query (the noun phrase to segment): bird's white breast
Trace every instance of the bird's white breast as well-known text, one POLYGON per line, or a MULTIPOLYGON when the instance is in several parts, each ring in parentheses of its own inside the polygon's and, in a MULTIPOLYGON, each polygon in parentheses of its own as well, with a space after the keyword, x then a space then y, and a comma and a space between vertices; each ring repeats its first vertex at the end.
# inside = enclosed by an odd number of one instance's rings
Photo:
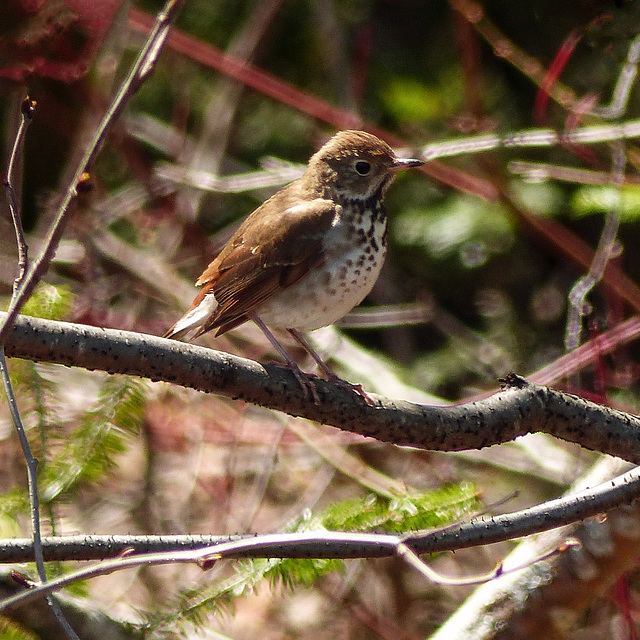
POLYGON ((377 279, 386 256, 386 217, 380 212, 375 216, 359 214, 348 219, 338 215, 324 242, 325 261, 323 265, 316 267, 296 282, 267 300, 256 310, 257 314, 266 324, 276 328, 291 328, 308 331, 329 325, 342 317, 361 302, 371 290, 377 279))

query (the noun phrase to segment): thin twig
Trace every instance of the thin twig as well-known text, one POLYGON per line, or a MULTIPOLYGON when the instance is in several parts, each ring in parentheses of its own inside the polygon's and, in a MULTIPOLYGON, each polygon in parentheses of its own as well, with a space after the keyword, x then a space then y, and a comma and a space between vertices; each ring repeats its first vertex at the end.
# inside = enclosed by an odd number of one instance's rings
MULTIPOLYGON (((578 280, 571 290, 569 296, 569 306, 565 337, 565 349, 570 351, 579 345, 582 326, 582 318, 590 312, 586 307, 586 298, 595 285, 601 280, 614 248, 619 225, 622 193, 620 188, 624 182, 626 163, 626 155, 623 140, 618 140, 612 146, 612 155, 610 183, 617 188, 617 202, 608 212, 598 246, 587 274, 578 280)), ((611 104, 608 106, 594 111, 603 117, 612 118, 619 116, 624 110, 628 101, 631 87, 636 76, 638 64, 640 60, 640 36, 636 36, 630 47, 626 63, 620 73, 611 104)))
POLYGON ((8 203, 16 235, 18 255, 18 273, 14 282, 14 294, 18 289, 26 271, 28 263, 28 246, 25 239, 22 222, 19 197, 14 186, 16 167, 21 157, 27 128, 31 122, 35 111, 36 103, 27 96, 22 102, 20 112, 20 120, 11 151, 4 185, 8 203))
POLYGON ((617 187, 618 202, 607 213, 603 230, 588 273, 576 282, 569 293, 569 304, 565 338, 565 349, 570 352, 579 345, 582 326, 582 318, 589 313, 586 303, 586 298, 596 284, 602 279, 604 272, 614 250, 620 219, 621 200, 622 196, 620 188, 623 178, 626 162, 626 154, 622 142, 617 142, 612 149, 611 184, 617 187))
MULTIPOLYGON (((551 180, 590 185, 608 185, 611 181, 611 172, 586 169, 535 162, 513 161, 508 164, 508 169, 511 173, 522 175, 525 180, 532 182, 541 182, 551 180)), ((625 175, 622 184, 640 184, 640 177, 633 175, 625 175)))
POLYGON ((37 482, 37 461, 33 455, 23 426, 9 376, 5 357, 4 349, 0 349, 0 373, 7 398, 12 419, 26 460, 28 488, 31 505, 31 515, 34 544, 34 556, 41 581, 46 581, 46 575, 44 569, 41 541, 41 536, 37 482))
MULTIPOLYGON (((486 516, 430 531, 407 534, 401 539, 417 553, 432 553, 464 549, 499 542, 542 532, 580 521, 628 504, 640 498, 640 469, 633 468, 628 472, 596 485, 526 509, 494 516, 486 516)), ((43 538, 46 561, 86 561, 121 557, 123 553, 147 554, 164 553, 207 548, 217 550, 217 544, 255 539, 255 534, 230 536, 190 535, 135 536, 131 535, 83 535, 43 538)), ((395 549, 389 549, 382 538, 382 545, 370 545, 368 538, 363 541, 358 537, 333 538, 329 540, 317 536, 315 545, 303 534, 293 534, 269 543, 265 538, 259 552, 254 548, 246 549, 242 557, 331 558, 362 557, 386 557, 395 553, 395 549)), ((5 563, 27 562, 33 559, 32 541, 27 539, 0 540, 0 562, 5 563)))
POLYGON ((25 604, 34 599, 61 589, 76 582, 91 579, 126 569, 144 566, 154 566, 172 564, 198 564, 204 570, 210 569, 218 560, 246 557, 263 557, 265 548, 273 549, 276 557, 287 557, 287 547, 294 545, 299 549, 296 557, 316 557, 316 549, 324 547, 330 554, 326 557, 357 557, 354 552, 367 554, 376 557, 398 554, 400 549, 408 549, 411 544, 411 536, 364 533, 351 533, 323 531, 318 533, 284 534, 270 534, 221 543, 217 545, 194 550, 138 555, 108 560, 90 567, 81 569, 6 599, 0 603, 0 611, 6 611, 25 604), (343 549, 343 554, 336 556, 332 552, 339 548, 343 549), (278 555, 279 549, 286 555, 278 555))
POLYGON ((523 148, 541 148, 552 147, 562 144, 592 144, 622 140, 632 139, 640 136, 640 119, 633 119, 617 124, 596 125, 574 128, 568 131, 560 132, 551 128, 540 128, 524 130, 502 135, 497 133, 484 134, 461 138, 454 140, 428 144, 420 149, 421 158, 426 160, 439 159, 461 155, 502 149, 523 148))
MULTIPOLYGON (((37 480, 37 459, 33 456, 20 415, 10 379, 3 347, 0 347, 0 373, 7 398, 13 423, 16 429, 26 463, 28 487, 32 527, 34 557, 41 585, 47 581, 41 537, 40 513, 37 480)), ((51 593, 46 596, 49 607, 68 638, 72 640, 79 640, 79 638, 65 617, 51 593)))
POLYGON ((93 164, 109 131, 122 111, 126 103, 136 92, 151 73, 168 35, 170 27, 185 0, 167 0, 163 10, 158 14, 154 27, 140 52, 127 77, 121 86, 88 145, 86 150, 68 187, 40 254, 30 266, 17 293, 12 300, 8 310, 8 314, 0 326, 0 344, 3 344, 10 326, 14 321, 20 309, 29 297, 41 278, 47 270, 62 236, 71 208, 77 197, 77 188, 85 179, 93 164))
POLYGON ((632 86, 637 75, 638 67, 640 60, 640 35, 637 35, 630 45, 626 60, 620 73, 618 79, 610 104, 608 106, 592 108, 591 113, 607 119, 611 119, 619 117, 626 109, 629 99, 632 86))
POLYGON ((516 572, 566 551, 580 545, 579 541, 573 538, 567 540, 562 544, 541 554, 527 562, 505 568, 502 563, 488 573, 462 577, 449 577, 435 571, 425 562, 406 544, 402 543, 397 546, 397 555, 403 560, 427 579, 435 584, 451 586, 467 586, 484 584, 501 576, 516 572))
POLYGON ((225 176, 219 176, 209 171, 199 171, 168 163, 158 163, 154 168, 154 178, 164 181, 195 188, 204 191, 219 193, 236 193, 269 187, 282 186, 300 177, 304 171, 304 165, 283 163, 277 168, 225 176))
MULTIPOLYGON (((0 372, 12 419, 19 438, 26 464, 35 563, 41 583, 47 582, 41 538, 40 509, 37 482, 37 468, 38 462, 32 453, 20 415, 9 375, 3 346, 0 346, 0 372)), ((28 247, 24 234, 19 199, 14 186, 16 165, 21 155, 27 128, 33 119, 36 103, 27 96, 21 104, 20 121, 10 155, 5 183, 5 188, 15 232, 18 252, 18 274, 13 285, 13 297, 15 297, 24 277, 28 263, 28 247)), ((52 594, 46 596, 46 600, 53 614, 68 638, 72 640, 80 640, 67 620, 52 594)))
MULTIPOLYGON (((496 536, 484 536, 481 543, 485 544, 505 539, 505 530, 513 527, 514 513, 462 524, 455 528, 446 527, 440 530, 397 535, 350 532, 315 532, 272 534, 245 537, 195 549, 125 556, 82 569, 7 599, 0 604, 0 612, 26 603, 35 598, 60 589, 79 580, 85 580, 133 567, 195 562, 205 570, 221 559, 269 557, 326 558, 384 557, 398 554, 400 545, 405 545, 415 553, 435 551, 443 535, 454 545, 464 537, 463 530, 475 527, 492 530, 496 536)), ((610 500, 614 492, 625 495, 617 504, 638 498, 640 491, 639 469, 635 468, 623 475, 586 490, 538 506, 523 513, 533 525, 532 530, 541 531, 568 523, 613 508, 610 500), (550 527, 548 522, 559 516, 560 520, 550 527), (558 513, 556 507, 561 503, 564 513, 558 513), (583 512, 576 518, 575 507, 583 512), (609 499, 609 505, 602 502, 602 497, 609 499)))

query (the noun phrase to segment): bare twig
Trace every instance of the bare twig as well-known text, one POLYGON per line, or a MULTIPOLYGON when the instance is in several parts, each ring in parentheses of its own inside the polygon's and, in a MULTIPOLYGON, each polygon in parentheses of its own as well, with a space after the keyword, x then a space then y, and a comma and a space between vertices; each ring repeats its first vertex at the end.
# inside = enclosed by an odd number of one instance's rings
POLYGON ((559 545, 538 555, 536 558, 521 564, 505 568, 501 562, 494 570, 484 574, 461 577, 451 577, 445 576, 435 571, 425 562, 406 544, 402 543, 397 546, 397 555, 427 579, 436 584, 451 586, 466 586, 483 584, 502 576, 516 572, 566 551, 581 544, 575 539, 568 539, 559 545))
POLYGON ((30 266, 17 293, 12 300, 5 318, 0 327, 0 344, 3 344, 10 326, 39 281, 48 268, 61 238, 72 206, 77 197, 77 188, 90 170, 108 133, 127 102, 151 73, 166 39, 171 25, 185 0, 167 0, 163 10, 158 14, 154 27, 139 54, 129 73, 97 128, 65 193, 41 253, 30 266))
POLYGON ((271 169, 226 176, 219 176, 209 171, 199 171, 167 163, 160 163, 154 167, 154 175, 157 179, 191 187, 204 191, 220 193, 236 193, 268 187, 281 186, 290 182, 301 176, 304 171, 305 166, 285 163, 271 169))
MULTIPOLYGON (((401 539, 415 552, 421 554, 458 550, 507 540, 549 530, 607 512, 619 506, 629 504, 640 497, 640 471, 635 468, 611 480, 526 509, 501 515, 480 518, 431 531, 408 534, 401 539)), ((178 535, 144 536, 83 535, 42 538, 45 561, 72 561, 100 560, 119 557, 126 551, 137 554, 162 553, 208 548, 216 550, 218 544, 256 539, 254 534, 244 536, 178 535)), ((330 558, 363 557, 384 557, 395 554, 395 548, 386 547, 385 538, 379 539, 380 544, 370 544, 370 538, 349 537, 326 539, 316 536, 312 540, 301 534, 284 534, 275 540, 264 539, 259 551, 254 548, 245 548, 244 557, 281 557, 294 558, 307 557, 330 558)), ((29 539, 0 539, 0 561, 4 563, 28 562, 33 559, 33 542, 29 539)))
MULTIPOLYGON (((594 286, 601 280, 614 248, 619 225, 622 194, 620 188, 624 182, 626 162, 625 148, 622 140, 618 140, 612 146, 612 161, 610 183, 617 188, 617 202, 608 212, 596 252, 587 274, 578 280, 569 293, 569 305, 564 347, 569 351, 577 347, 579 343, 583 316, 589 313, 586 308, 586 298, 594 286)), ((619 116, 624 110, 628 101, 630 90, 637 73, 637 69, 640 58, 640 36, 637 36, 631 44, 627 60, 620 74, 611 105, 595 111, 601 116, 611 118, 619 116)))
POLYGON ((550 128, 541 128, 525 130, 503 135, 495 133, 472 136, 455 140, 428 144, 420 149, 421 157, 426 160, 439 159, 461 155, 502 149, 521 148, 541 148, 552 147, 562 144, 591 144, 631 139, 640 136, 640 119, 633 119, 617 124, 597 125, 574 128, 568 131, 560 132, 550 128))
POLYGON ((171 564, 198 564, 206 571, 218 560, 243 557, 271 557, 271 553, 264 554, 266 549, 273 549, 276 557, 358 557, 368 550, 373 557, 381 557, 395 554, 401 557, 428 579, 436 583, 462 585, 483 583, 505 573, 516 571, 535 562, 546 559, 575 545, 572 541, 545 553, 525 565, 513 567, 507 570, 497 570, 486 575, 462 579, 449 578, 438 574, 421 561, 411 547, 412 536, 361 533, 320 532, 296 534, 271 534, 249 537, 239 540, 222 542, 216 545, 192 550, 139 555, 104 561, 99 564, 70 573, 49 583, 36 586, 30 590, 0 602, 0 611, 6 611, 25 604, 37 597, 49 594, 77 581, 91 579, 118 571, 135 567, 171 564), (287 550, 292 546, 297 549, 293 556, 287 550), (324 552, 317 553, 316 549, 329 550, 324 552), (335 555, 338 549, 343 550, 339 555, 335 555))
POLYGON ((591 113, 607 119, 611 119, 616 118, 623 114, 627 106, 632 86, 637 75, 638 67, 640 60, 640 34, 634 38, 630 46, 626 61, 619 75, 617 83, 613 93, 612 100, 608 106, 592 108, 591 113))
POLYGON ((28 262, 28 249, 23 230, 19 198, 14 185, 16 168, 21 155, 27 128, 31 122, 35 111, 36 103, 27 96, 22 103, 20 111, 20 120, 11 151, 4 185, 12 220, 16 234, 16 238, 18 254, 18 273, 14 282, 14 293, 16 292, 24 276, 28 262))
POLYGON ((595 285, 602 279, 606 267, 614 250, 619 225, 621 202, 621 193, 619 188, 622 182, 626 163, 625 149, 620 141, 613 146, 612 155, 611 184, 617 186, 618 201, 617 206, 613 206, 607 214, 596 252, 588 272, 575 283, 569 294, 569 304, 565 338, 565 347, 568 352, 574 349, 579 345, 582 325, 582 318, 590 312, 586 307, 586 298, 595 285))
POLYGON ((17 432, 27 465, 27 476, 29 495, 32 507, 31 511, 32 527, 34 542, 34 557, 41 581, 46 581, 46 575, 44 569, 42 549, 40 542, 41 532, 39 518, 37 479, 37 461, 32 454, 21 419, 9 376, 4 351, 0 348, 0 372, 12 419, 17 432))
MULTIPOLYGON (((34 557, 41 585, 45 584, 47 580, 42 548, 39 503, 37 481, 37 461, 32 453, 20 415, 10 379, 3 347, 0 347, 0 373, 7 398, 13 423, 17 431, 27 467, 27 477, 32 527, 34 557)), ((68 638, 72 640, 79 640, 79 638, 65 617, 52 594, 46 596, 49 607, 68 638)))
MULTIPOLYGON (((540 182, 549 180, 569 182, 578 184, 599 185, 608 185, 611 181, 611 175, 610 171, 600 171, 543 163, 519 161, 513 161, 508 164, 508 170, 513 173, 522 175, 524 179, 533 182, 540 182)), ((633 175, 623 176, 622 184, 640 184, 640 177, 633 175)))
MULTIPOLYGON (((32 453, 20 415, 15 396, 9 375, 3 346, 0 346, 0 372, 11 415, 21 446, 26 464, 28 489, 32 529, 34 557, 40 582, 45 583, 47 579, 42 550, 39 499, 37 481, 37 461, 32 453)), ((21 154, 27 128, 33 118, 36 103, 27 96, 21 104, 20 121, 11 151, 5 182, 5 188, 16 237, 18 256, 18 273, 14 282, 13 297, 15 298, 25 274, 28 262, 28 248, 24 234, 19 200, 14 186, 16 165, 21 154)), ((67 620, 52 594, 46 596, 47 603, 56 619, 68 638, 72 640, 80 640, 67 620)))
MULTIPOLYGON (((617 504, 637 498, 640 494, 640 474, 636 468, 624 475, 587 490, 539 506, 522 512, 475 521, 426 533, 419 532, 400 536, 380 534, 332 532, 273 534, 229 539, 215 544, 203 539, 201 548, 134 555, 106 561, 94 566, 71 573, 0 603, 0 610, 7 610, 73 583, 133 567, 181 563, 197 563, 206 569, 219 559, 247 557, 334 558, 383 557, 397 554, 403 544, 414 553, 424 553, 468 546, 468 534, 475 529, 475 544, 485 544, 505 539, 505 531, 513 533, 514 523, 525 517, 533 526, 526 532, 539 531, 587 517, 610 509, 617 504), (617 503, 610 499, 617 493, 617 503), (450 543, 450 547, 443 547, 443 541, 450 543), (581 512, 577 519, 575 508, 581 512)), ((106 542, 113 550, 126 551, 136 540, 122 535, 120 541, 110 537, 106 542)), ((147 543, 157 542, 165 550, 182 537, 163 538, 146 539, 147 543)), ((62 544, 70 545, 68 541, 61 539, 62 544)), ((95 544, 95 536, 90 539, 95 544)))

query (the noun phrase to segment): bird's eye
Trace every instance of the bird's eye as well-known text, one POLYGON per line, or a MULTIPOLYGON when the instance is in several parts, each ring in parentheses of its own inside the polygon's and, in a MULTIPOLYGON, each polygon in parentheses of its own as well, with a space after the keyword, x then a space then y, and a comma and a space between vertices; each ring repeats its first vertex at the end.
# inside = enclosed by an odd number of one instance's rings
POLYGON ((355 162, 354 166, 355 170, 360 176, 364 176, 368 175, 371 169, 371 166, 369 162, 360 160, 355 162))

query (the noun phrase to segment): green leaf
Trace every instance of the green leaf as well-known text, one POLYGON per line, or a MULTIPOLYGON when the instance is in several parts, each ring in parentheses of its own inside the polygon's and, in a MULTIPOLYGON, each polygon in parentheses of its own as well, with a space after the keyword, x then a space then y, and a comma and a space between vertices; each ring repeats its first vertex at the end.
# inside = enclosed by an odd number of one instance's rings
POLYGON ((446 119, 457 112, 461 104, 462 86, 462 81, 459 73, 448 73, 438 84, 430 86, 414 78, 393 77, 381 92, 381 98, 387 109, 398 121, 412 123, 446 119))
POLYGON ((315 524, 329 530, 352 531, 382 531, 388 533, 397 533, 439 527, 468 515, 479 504, 474 486, 466 482, 459 485, 450 485, 434 491, 419 493, 409 493, 391 499, 371 494, 365 498, 341 501, 330 506, 315 517, 315 524))
POLYGON ((22 310, 22 314, 52 320, 61 320, 68 317, 74 299, 74 295, 69 287, 62 285, 55 286, 45 283, 40 283, 25 304, 22 310))
POLYGON ((48 459, 40 478, 41 499, 44 504, 71 492, 81 483, 92 483, 100 480, 115 462, 115 456, 125 450, 126 436, 135 433, 141 420, 144 406, 144 382, 123 376, 110 376, 105 378, 97 401, 94 407, 89 408, 80 418, 80 425, 60 443, 51 447, 55 453, 53 457, 48 459))
POLYGON ((571 211, 575 217, 584 217, 590 215, 606 213, 613 210, 619 210, 621 222, 636 222, 640 217, 640 185, 627 185, 619 188, 612 186, 584 186, 576 190, 571 200, 571 211))

